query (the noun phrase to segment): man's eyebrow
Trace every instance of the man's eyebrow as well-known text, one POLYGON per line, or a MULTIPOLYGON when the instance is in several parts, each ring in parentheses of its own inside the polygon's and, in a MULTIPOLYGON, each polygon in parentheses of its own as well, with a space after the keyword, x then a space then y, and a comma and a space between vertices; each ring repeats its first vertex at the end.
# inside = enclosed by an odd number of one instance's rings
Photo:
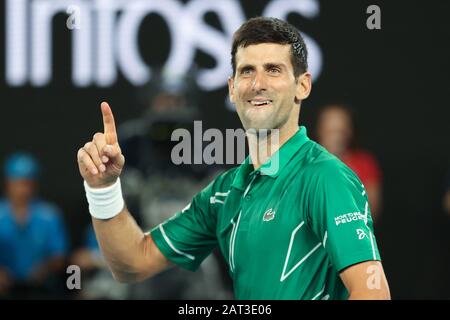
POLYGON ((287 66, 283 63, 265 63, 264 66, 265 69, 269 69, 275 67, 285 69, 287 69, 287 66))
POLYGON ((237 67, 239 68, 236 70, 242 71, 240 70, 250 69, 254 69, 255 67, 254 65, 248 64, 244 64, 237 67))
MULTIPOLYGON (((264 69, 269 69, 275 67, 281 68, 283 69, 287 69, 287 65, 281 62, 280 63, 274 62, 268 62, 270 63, 266 63, 263 65, 264 69)), ((238 66, 237 70, 240 71, 248 69, 255 69, 255 66, 251 64, 245 64, 238 66)))

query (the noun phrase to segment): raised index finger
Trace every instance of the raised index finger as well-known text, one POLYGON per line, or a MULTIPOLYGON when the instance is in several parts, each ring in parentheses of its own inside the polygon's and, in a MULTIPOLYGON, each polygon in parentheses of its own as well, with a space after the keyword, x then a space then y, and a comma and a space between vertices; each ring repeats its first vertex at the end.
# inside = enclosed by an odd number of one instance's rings
POLYGON ((107 102, 102 102, 101 104, 101 108, 103 119, 104 129, 105 139, 107 144, 112 145, 118 142, 117 140, 117 136, 114 118, 112 111, 110 107, 107 102))

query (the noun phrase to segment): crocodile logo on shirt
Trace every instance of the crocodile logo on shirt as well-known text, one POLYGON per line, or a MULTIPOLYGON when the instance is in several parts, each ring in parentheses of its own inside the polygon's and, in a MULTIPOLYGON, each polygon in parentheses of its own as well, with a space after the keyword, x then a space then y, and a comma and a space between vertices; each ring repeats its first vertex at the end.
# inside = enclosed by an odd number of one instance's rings
POLYGON ((275 211, 271 208, 269 209, 264 213, 263 217, 263 221, 270 221, 274 219, 275 215, 275 211))

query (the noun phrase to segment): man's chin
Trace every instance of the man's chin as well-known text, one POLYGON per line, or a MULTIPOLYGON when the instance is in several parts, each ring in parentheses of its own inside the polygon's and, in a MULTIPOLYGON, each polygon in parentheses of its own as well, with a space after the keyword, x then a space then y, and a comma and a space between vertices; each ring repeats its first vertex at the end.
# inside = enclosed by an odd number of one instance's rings
POLYGON ((245 130, 250 133, 253 132, 267 131, 270 130, 274 129, 273 125, 272 124, 262 123, 251 123, 245 126, 244 125, 245 130))

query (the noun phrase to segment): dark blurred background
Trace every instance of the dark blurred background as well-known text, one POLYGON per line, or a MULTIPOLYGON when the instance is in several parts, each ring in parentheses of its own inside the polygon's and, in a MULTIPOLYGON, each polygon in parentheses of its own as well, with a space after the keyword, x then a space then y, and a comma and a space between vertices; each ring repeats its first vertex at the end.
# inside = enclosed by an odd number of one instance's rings
POLYGON ((76 151, 98 131, 102 130, 100 101, 109 101, 118 125, 141 118, 148 108, 148 102, 159 89, 155 80, 139 72, 151 69, 155 76, 160 69, 175 78, 185 71, 194 79, 180 81, 193 84, 187 88, 198 112, 192 119, 203 120, 203 128, 241 128, 240 121, 227 100, 226 80, 229 70, 231 31, 246 19, 266 13, 278 14, 296 26, 311 40, 310 61, 315 77, 312 94, 302 105, 300 120, 313 137, 318 108, 332 100, 346 101, 357 113, 358 141, 378 159, 383 176, 383 205, 374 227, 393 298, 450 298, 450 213, 446 212, 443 205, 450 167, 450 107, 448 102, 450 61, 450 4, 446 1, 305 1, 301 0, 219 1, 109 1, 126 4, 112 14, 111 29, 106 22, 108 17, 99 18, 102 10, 93 8, 102 1, 54 1, 61 9, 51 20, 50 29, 46 30, 38 18, 51 11, 52 1, 1 0, 0 7, 0 102, 2 109, 0 120, 0 162, 15 151, 22 150, 34 154, 41 164, 42 172, 39 182, 39 195, 56 204, 61 210, 68 232, 70 249, 82 246, 85 229, 89 222, 89 213, 76 161, 76 151), (87 9, 81 13, 80 30, 68 29, 66 7, 77 4, 87 9), (381 10, 381 30, 369 30, 366 25, 368 5, 377 4, 381 10), (157 12, 143 14, 142 21, 132 20, 132 15, 143 11, 132 9, 133 3, 138 6, 155 5, 157 12), (84 61, 88 75, 75 80, 73 62, 76 58, 84 61), (92 37, 80 43, 78 56, 73 49, 74 32, 85 32, 92 37), (173 38, 186 42, 177 49, 179 62, 172 60, 172 69, 167 69, 167 62, 174 51, 173 38), (45 79, 45 63, 37 58, 51 54, 49 78, 45 79), (127 31, 134 22, 139 26, 135 41, 127 31), (145 68, 134 65, 134 44, 145 68), (41 51, 46 35, 51 43, 50 52, 41 51), (20 42, 26 45, 21 66, 20 42), (103 84, 95 80, 97 74, 105 75, 103 84), (106 47, 108 31, 112 34, 110 47, 106 47), (161 11, 165 5, 174 18, 161 11), (108 64, 108 57, 119 62, 108 64), (173 30, 180 32, 178 39, 173 30))

